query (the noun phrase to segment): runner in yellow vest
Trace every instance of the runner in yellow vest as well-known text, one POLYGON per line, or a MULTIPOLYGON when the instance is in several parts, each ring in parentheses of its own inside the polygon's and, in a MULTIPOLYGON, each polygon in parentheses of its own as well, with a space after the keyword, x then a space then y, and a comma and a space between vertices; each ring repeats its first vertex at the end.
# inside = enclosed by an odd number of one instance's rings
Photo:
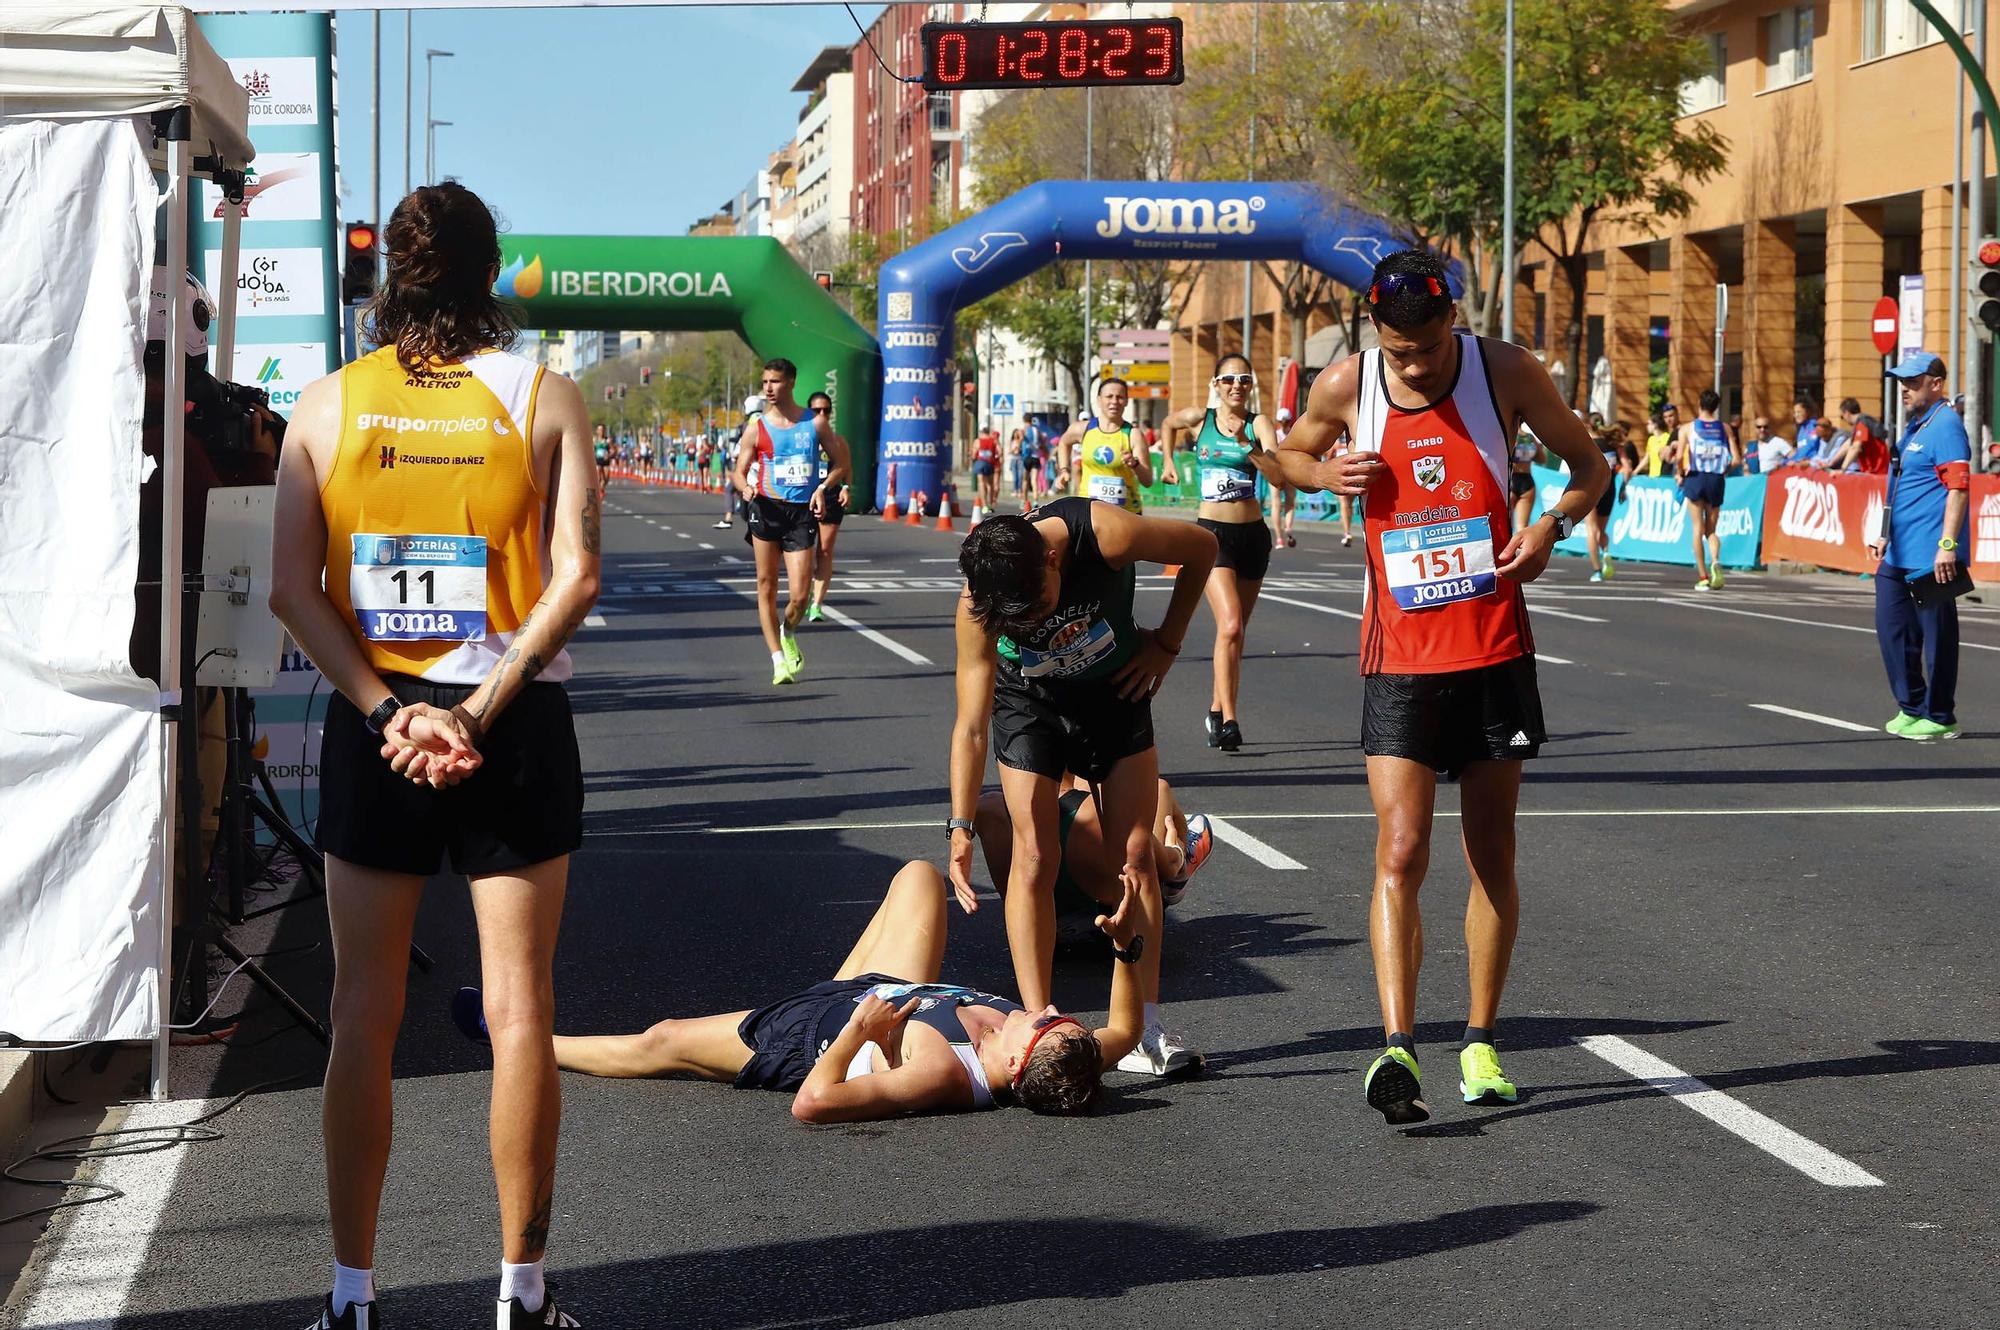
POLYGON ((1138 440, 1133 425, 1123 420, 1130 393, 1125 381, 1115 377, 1102 380, 1097 391, 1097 417, 1075 421, 1063 435, 1058 449, 1060 486, 1067 489, 1073 476, 1077 479, 1074 493, 1122 507, 1135 514, 1143 512, 1139 488, 1155 482, 1149 447, 1138 440))

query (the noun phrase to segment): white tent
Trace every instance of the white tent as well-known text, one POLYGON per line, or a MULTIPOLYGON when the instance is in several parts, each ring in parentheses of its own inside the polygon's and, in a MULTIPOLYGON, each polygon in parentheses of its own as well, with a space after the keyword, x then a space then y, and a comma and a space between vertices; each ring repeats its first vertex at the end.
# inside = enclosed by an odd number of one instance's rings
MULTIPOLYGON (((187 267, 189 178, 240 172, 250 159, 247 96, 182 7, 11 3, 0 9, 0 254, 0 432, 0 829, 0 1030, 33 1040, 153 1039, 156 1094, 164 1089, 173 813, 162 712, 180 701, 182 413, 164 412, 161 687, 136 676, 128 658, 138 557, 139 487, 150 468, 141 446, 144 341, 153 266, 176 276, 187 267), (165 208, 164 246, 155 246, 155 217, 165 208)), ((183 396, 183 283, 169 280, 165 401, 183 396)), ((227 365, 233 319, 236 209, 227 209, 217 343, 227 365)))

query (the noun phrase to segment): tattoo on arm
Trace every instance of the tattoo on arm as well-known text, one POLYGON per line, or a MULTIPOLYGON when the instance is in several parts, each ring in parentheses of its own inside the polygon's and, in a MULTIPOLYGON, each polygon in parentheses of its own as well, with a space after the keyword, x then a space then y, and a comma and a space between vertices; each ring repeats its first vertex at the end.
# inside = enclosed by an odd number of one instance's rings
POLYGON ((538 1259, 545 1253, 552 1217, 554 1171, 552 1167, 537 1186, 535 1207, 522 1231, 522 1239, 528 1245, 530 1257, 538 1259))
POLYGON ((582 523, 582 539, 585 551, 595 556, 601 553, 601 500, 594 489, 585 489, 582 523))

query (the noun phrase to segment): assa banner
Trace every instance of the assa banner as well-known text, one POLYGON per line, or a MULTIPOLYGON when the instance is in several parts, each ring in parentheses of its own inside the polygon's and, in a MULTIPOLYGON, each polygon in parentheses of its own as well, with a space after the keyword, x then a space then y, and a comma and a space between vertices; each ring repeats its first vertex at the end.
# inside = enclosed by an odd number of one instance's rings
MULTIPOLYGON (((1623 499, 1614 503, 1609 528, 1612 558, 1693 566, 1694 558, 1686 505, 1680 494, 1677 481, 1666 478, 1635 477, 1624 483, 1623 499)), ((1721 564, 1733 568, 1753 568, 1760 564, 1760 535, 1764 524, 1766 476, 1728 477, 1723 505, 1717 517, 1721 564)), ((1537 517, 1559 498, 1568 482, 1564 472, 1538 466, 1534 468, 1537 517)), ((1587 555, 1587 545, 1581 529, 1556 547, 1560 554, 1587 555)))
MULTIPOLYGON (((1787 467, 1770 474, 1765 507, 1764 557, 1767 562, 1796 562, 1856 573, 1873 573, 1877 564, 1864 547, 1868 533, 1879 519, 1888 497, 1885 476, 1837 474, 1787 467)), ((2000 583, 2000 477, 1977 475, 1972 478, 1970 496, 1972 534, 1971 571, 1976 583, 2000 583)))

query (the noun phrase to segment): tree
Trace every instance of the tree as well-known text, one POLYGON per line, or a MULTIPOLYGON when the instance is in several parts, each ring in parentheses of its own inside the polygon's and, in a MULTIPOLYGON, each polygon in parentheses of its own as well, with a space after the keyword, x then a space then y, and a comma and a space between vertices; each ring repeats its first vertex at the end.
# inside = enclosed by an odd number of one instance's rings
MULTIPOLYGON (((1516 0, 1516 232, 1543 250, 1570 286, 1564 357, 1571 405, 1580 403, 1588 381, 1582 365, 1589 250, 1593 234, 1602 224, 1628 224, 1650 231, 1662 220, 1687 216, 1695 202, 1691 188, 1723 170, 1728 144, 1706 121, 1680 121, 1681 87, 1704 70, 1706 55, 1662 5, 1649 0, 1516 0)), ((1497 253, 1504 195, 1504 0, 1421 0, 1351 7, 1360 57, 1370 79, 1338 78, 1324 128, 1348 142, 1354 195, 1420 237, 1457 251, 1468 263, 1475 327, 1490 328, 1500 292, 1497 253)))

